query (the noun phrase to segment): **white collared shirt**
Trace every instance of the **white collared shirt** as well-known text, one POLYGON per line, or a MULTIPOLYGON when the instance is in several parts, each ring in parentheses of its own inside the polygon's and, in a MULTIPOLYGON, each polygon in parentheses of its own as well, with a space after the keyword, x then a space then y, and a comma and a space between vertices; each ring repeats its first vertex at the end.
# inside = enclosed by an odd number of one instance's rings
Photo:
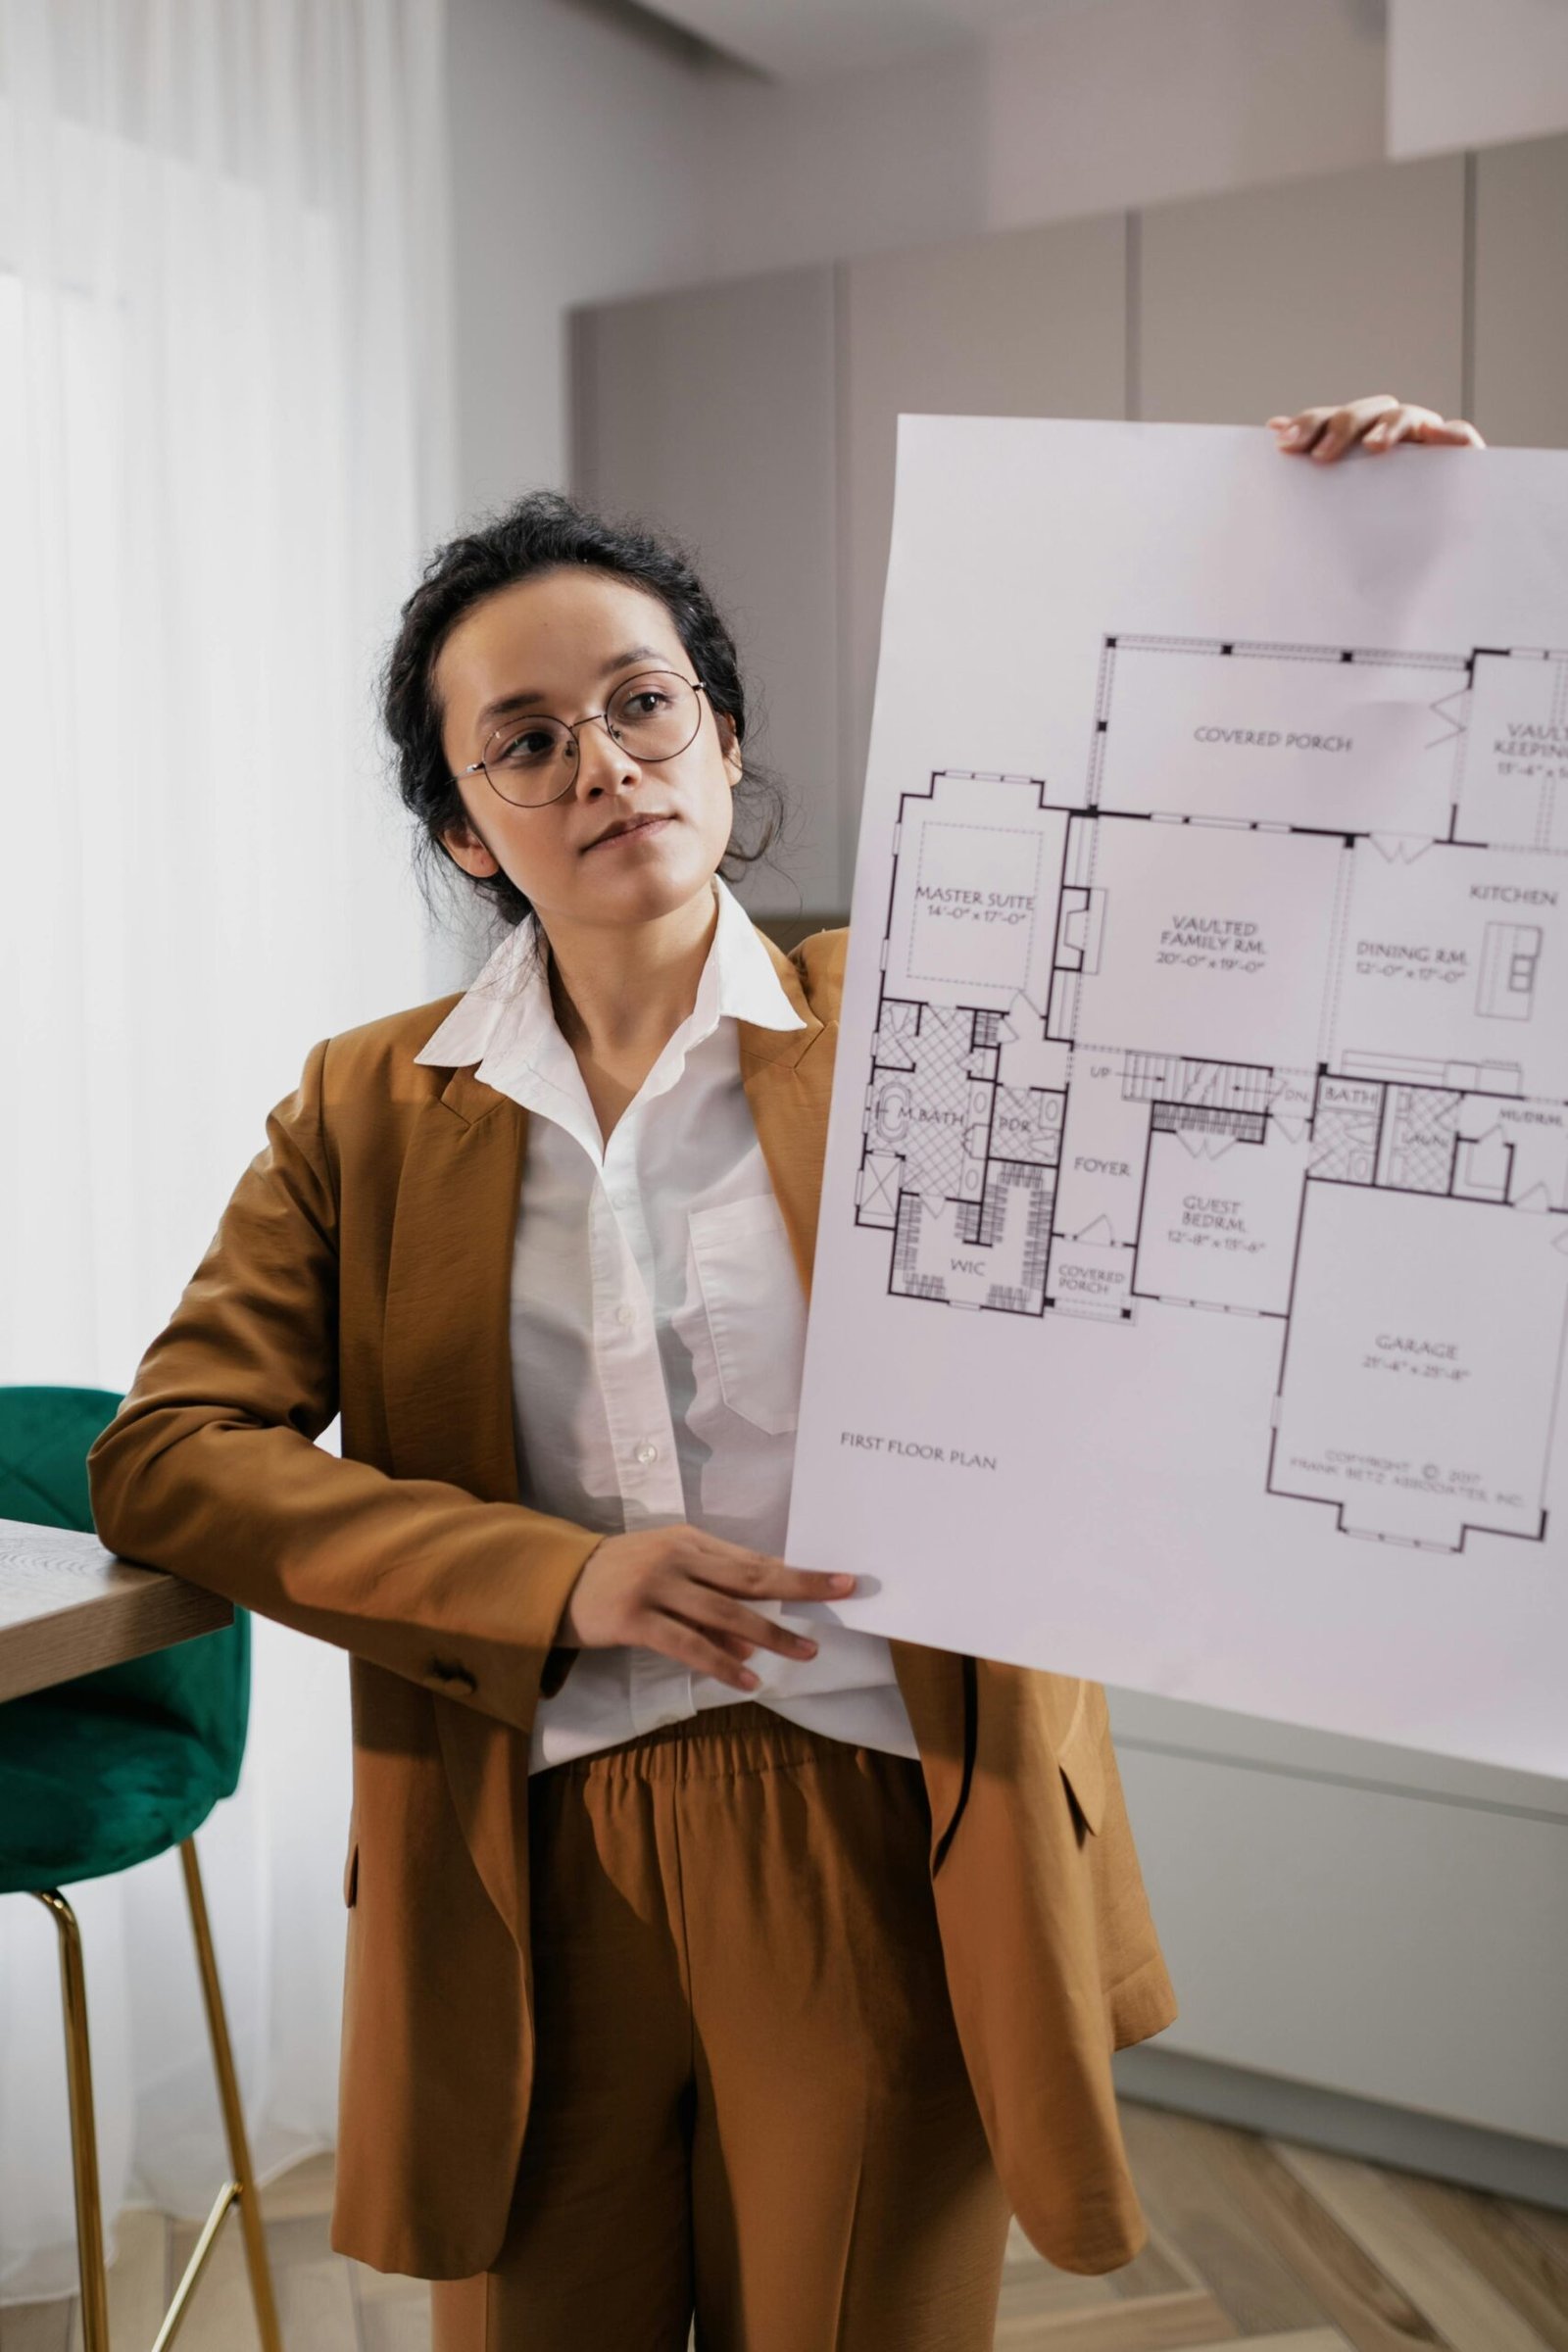
MULTIPOLYGON (((529 1111, 513 1264, 511 1325, 519 1492, 531 1505, 609 1535, 684 1522, 735 1543, 781 1554, 786 1527, 805 1331, 803 1289, 740 1079, 737 1021, 782 1030, 804 1027, 740 902, 715 878, 718 918, 691 1015, 675 1030, 605 1145, 575 1058, 553 1015, 543 933, 531 915, 514 928, 416 1059, 445 1067, 466 1066, 529 1111)), ((831 1738, 916 1758, 918 1751, 884 1638, 827 1623, 810 1604, 760 1603, 767 1613, 809 1631, 820 1646, 808 1663, 756 1649, 757 1702, 831 1738)), ((738 1697, 732 1688, 640 1647, 581 1650, 559 1692, 541 1701, 534 1722, 530 1771, 596 1751, 738 1697)))

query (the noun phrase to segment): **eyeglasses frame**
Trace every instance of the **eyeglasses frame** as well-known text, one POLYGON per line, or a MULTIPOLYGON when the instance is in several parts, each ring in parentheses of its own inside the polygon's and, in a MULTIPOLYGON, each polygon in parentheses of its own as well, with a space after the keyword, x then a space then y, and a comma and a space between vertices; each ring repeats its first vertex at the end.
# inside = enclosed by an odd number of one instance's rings
MULTIPOLYGON (((586 714, 576 722, 568 722, 547 711, 517 713, 518 718, 537 716, 550 718, 554 724, 564 728, 572 740, 574 755, 571 773, 560 791, 539 802, 514 802, 495 784, 482 759, 452 774, 453 783, 476 772, 484 773, 487 784, 510 807, 536 808, 554 805, 572 790, 576 781, 577 737, 579 729, 597 720, 603 722, 612 742, 623 748, 609 725, 608 709, 586 714)), ((678 678, 698 695, 707 692, 706 682, 699 678, 688 679, 671 669, 652 669, 636 671, 616 685, 615 696, 644 676, 660 675, 678 678)), ((645 760, 640 759, 638 764, 658 764, 679 756, 695 741, 701 725, 701 708, 699 704, 697 726, 685 744, 673 751, 645 760)), ((493 734, 508 722, 502 720, 493 734)))

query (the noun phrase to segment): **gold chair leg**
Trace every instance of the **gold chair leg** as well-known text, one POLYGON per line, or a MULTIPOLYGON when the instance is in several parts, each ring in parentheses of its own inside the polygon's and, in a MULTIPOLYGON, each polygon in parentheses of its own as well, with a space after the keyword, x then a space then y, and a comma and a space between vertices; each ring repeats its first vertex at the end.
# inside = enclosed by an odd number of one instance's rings
POLYGON ((85 2352, 110 2352, 108 2306, 84 1974, 79 1929, 73 1907, 58 1890, 30 1890, 52 1915, 58 1935, 66 2042, 83 2346, 85 2352))
POLYGON ((179 1848, 232 2170, 232 2199, 238 2206, 259 2337, 264 2352, 282 2352, 262 2216, 253 2172, 194 1839, 186 1838, 179 1848))

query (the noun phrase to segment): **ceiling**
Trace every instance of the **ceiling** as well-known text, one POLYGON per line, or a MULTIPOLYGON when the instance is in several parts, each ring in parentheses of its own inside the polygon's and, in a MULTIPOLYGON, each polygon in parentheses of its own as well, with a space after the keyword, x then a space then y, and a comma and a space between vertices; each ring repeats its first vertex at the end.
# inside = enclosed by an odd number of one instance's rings
POLYGON ((1093 0, 649 0, 658 14, 719 50, 775 79, 801 80, 893 63, 920 52, 972 39, 1001 24, 1041 18, 1095 4, 1093 0))

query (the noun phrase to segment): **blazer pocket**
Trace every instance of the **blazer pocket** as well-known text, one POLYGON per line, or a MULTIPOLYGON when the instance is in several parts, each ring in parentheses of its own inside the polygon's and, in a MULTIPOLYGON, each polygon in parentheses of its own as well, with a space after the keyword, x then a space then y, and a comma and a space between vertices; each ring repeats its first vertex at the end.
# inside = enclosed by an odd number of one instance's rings
POLYGON ((1104 1814, 1105 1787, 1098 1711, 1091 1708, 1090 1699, 1093 1684, 1082 1682, 1074 1714, 1056 1751, 1058 1766, 1076 1810, 1089 1832, 1099 1834, 1104 1814))
POLYGON ((343 1897, 345 1905, 354 1906, 357 1896, 359 1839, 355 1836, 351 1840, 343 1877, 343 1897))
POLYGON ((779 1206, 769 1194, 693 1211, 689 1219, 691 1246, 724 1405, 767 1435, 783 1435, 796 1429, 805 1335, 805 1299, 779 1206))

